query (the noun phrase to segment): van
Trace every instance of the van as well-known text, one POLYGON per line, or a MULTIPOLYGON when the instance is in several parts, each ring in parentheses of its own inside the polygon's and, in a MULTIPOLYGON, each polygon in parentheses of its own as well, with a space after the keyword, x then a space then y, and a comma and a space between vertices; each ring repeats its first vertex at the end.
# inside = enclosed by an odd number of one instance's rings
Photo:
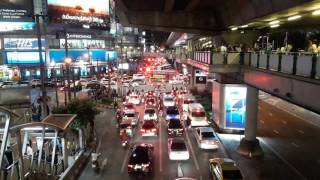
POLYGON ((208 126, 209 124, 207 120, 205 109, 203 107, 200 103, 193 103, 188 105, 187 118, 187 125, 192 127, 197 126, 208 126))

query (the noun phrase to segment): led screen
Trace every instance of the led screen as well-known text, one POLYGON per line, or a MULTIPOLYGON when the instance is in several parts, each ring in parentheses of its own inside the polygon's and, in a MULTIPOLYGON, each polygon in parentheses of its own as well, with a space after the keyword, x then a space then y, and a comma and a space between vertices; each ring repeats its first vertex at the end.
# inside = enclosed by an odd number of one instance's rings
POLYGON ((48 0, 48 14, 52 23, 62 23, 67 24, 73 26, 78 26, 86 28, 108 30, 110 26, 109 17, 109 0, 48 0))
MULTIPOLYGON (((116 60, 117 57, 117 53, 115 51, 95 50, 90 50, 88 53, 88 50, 70 50, 68 51, 68 55, 74 62, 83 61, 97 61, 116 60), (90 54, 90 58, 89 56, 88 54, 90 54), (109 58, 108 56, 109 53, 109 58)), ((63 50, 50 50, 49 54, 50 60, 50 62, 55 61, 53 62, 59 63, 64 61, 65 57, 65 51, 63 50)))
MULTIPOLYGON (((39 52, 35 51, 33 52, 6 52, 6 56, 7 64, 35 64, 40 63, 39 52)), ((45 61, 45 52, 42 52, 42 56, 44 61, 45 61)))
POLYGON ((241 129, 245 128, 246 110, 246 91, 247 91, 246 87, 228 87, 228 85, 225 89, 225 112, 226 124, 226 128, 241 129))
POLYGON ((32 0, 0 0, 0 21, 3 22, 31 22, 32 20, 30 16, 29 15, 33 10, 32 6, 33 2, 32 0))

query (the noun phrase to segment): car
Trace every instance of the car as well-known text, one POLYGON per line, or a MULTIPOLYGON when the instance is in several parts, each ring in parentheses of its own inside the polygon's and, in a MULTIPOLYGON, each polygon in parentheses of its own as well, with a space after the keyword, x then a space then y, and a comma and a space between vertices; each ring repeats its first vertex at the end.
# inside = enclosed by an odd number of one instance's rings
POLYGON ((205 110, 201 104, 199 103, 193 103, 188 105, 187 118, 187 122, 188 126, 194 127, 195 126, 208 126, 209 124, 207 120, 207 118, 205 110))
POLYGON ((150 173, 152 172, 153 160, 153 150, 154 148, 152 144, 151 144, 141 143, 143 144, 138 144, 133 146, 132 149, 132 151, 130 155, 127 168, 128 168, 128 173, 150 173))
POLYGON ((199 127, 195 129, 194 135, 197 143, 199 147, 199 148, 204 149, 218 149, 219 147, 219 142, 215 135, 213 128, 209 127, 199 127))
POLYGON ((155 98, 147 98, 145 101, 145 108, 156 108, 157 105, 156 100, 155 98))
POLYGON ((174 106, 170 107, 167 107, 165 113, 166 114, 165 119, 168 121, 172 119, 180 119, 180 116, 178 108, 174 106))
POLYGON ((144 80, 140 79, 133 79, 129 84, 130 86, 135 87, 146 84, 144 80))
POLYGON ((153 120, 144 120, 142 125, 140 129, 141 136, 145 137, 146 136, 157 136, 158 134, 158 130, 156 126, 156 122, 153 120))
POLYGON ((139 121, 139 117, 138 112, 133 111, 131 110, 127 110, 129 111, 124 111, 123 114, 123 120, 131 120, 131 124, 132 126, 136 126, 137 125, 139 121))
POLYGON ((182 109, 185 113, 188 109, 188 105, 196 102, 196 100, 194 96, 190 94, 186 94, 182 96, 182 104, 181 102, 182 106, 182 109))
POLYGON ((122 108, 123 112, 130 111, 135 111, 136 109, 134 104, 132 103, 124 103, 122 108))
POLYGON ((90 80, 92 81, 89 81, 86 87, 86 89, 100 89, 102 86, 99 81, 95 80, 90 80))
POLYGON ((140 100, 139 96, 135 94, 131 94, 128 98, 128 103, 133 103, 131 104, 139 105, 140 104, 140 100))
POLYGON ((32 79, 30 83, 31 83, 31 87, 33 88, 42 86, 41 85, 41 80, 39 79, 32 79))
POLYGON ((182 136, 184 132, 184 130, 180 120, 178 119, 170 119, 172 120, 168 121, 167 125, 167 129, 168 135, 178 136, 182 136))
POLYGON ((148 91, 145 93, 145 97, 156 97, 156 92, 154 91, 148 91))
POLYGON ((145 80, 145 76, 142 74, 133 74, 133 75, 132 79, 135 80, 145 80))
POLYGON ((168 141, 168 149, 169 159, 172 160, 188 160, 190 157, 189 151, 186 144, 185 140, 181 137, 177 137, 173 138, 169 138, 168 141))
POLYGON ((89 82, 89 81, 85 79, 80 79, 78 82, 79 84, 85 87, 87 87, 87 86, 89 82))
POLYGON ((175 106, 175 100, 174 96, 170 95, 164 95, 163 98, 163 106, 166 107, 175 106))
POLYGON ((215 158, 209 160, 209 169, 212 176, 214 180, 242 180, 243 178, 241 171, 239 167, 235 162, 234 160, 227 158, 215 158))
POLYGON ((156 114, 156 109, 152 108, 146 108, 144 112, 144 115, 143 120, 151 120, 158 121, 157 112, 156 114))

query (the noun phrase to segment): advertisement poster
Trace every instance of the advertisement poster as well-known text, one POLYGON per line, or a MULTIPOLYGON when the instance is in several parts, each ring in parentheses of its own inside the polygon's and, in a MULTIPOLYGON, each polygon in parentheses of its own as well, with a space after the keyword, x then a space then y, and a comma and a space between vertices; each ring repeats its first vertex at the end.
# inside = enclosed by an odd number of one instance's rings
MULTIPOLYGON (((31 52, 6 52, 6 56, 7 64, 36 64, 40 63, 40 61, 39 52, 35 51, 31 52)), ((44 62, 45 60, 45 52, 42 52, 42 56, 44 62)))
POLYGON ((245 125, 246 113, 246 91, 247 91, 246 87, 235 87, 227 86, 225 89, 225 110, 226 124, 226 128, 235 129, 244 129, 245 125))
MULTIPOLYGON (((38 39, 34 38, 4 38, 4 49, 38 49, 38 39)), ((41 39, 42 49, 45 49, 45 39, 41 39)))
POLYGON ((109 10, 109 0, 48 0, 48 14, 50 19, 52 23, 61 23, 66 24, 77 27, 81 27, 91 29, 95 29, 108 30, 110 29, 109 10))

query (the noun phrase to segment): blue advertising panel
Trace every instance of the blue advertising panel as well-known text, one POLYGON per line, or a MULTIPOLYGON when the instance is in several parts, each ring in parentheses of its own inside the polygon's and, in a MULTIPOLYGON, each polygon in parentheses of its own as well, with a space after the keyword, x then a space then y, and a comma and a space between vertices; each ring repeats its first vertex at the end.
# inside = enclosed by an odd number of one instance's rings
MULTIPOLYGON (((4 49, 38 49, 38 39, 34 38, 4 38, 4 49)), ((45 43, 45 39, 41 39, 42 49, 44 49, 46 44, 45 43)))
MULTIPOLYGON (((6 52, 6 60, 7 64, 35 64, 40 63, 39 51, 23 52, 18 52, 14 51, 16 52, 6 52)), ((45 61, 45 52, 42 52, 42 56, 44 61, 45 61)))
POLYGON ((246 115, 246 96, 247 88, 245 87, 238 87, 226 86, 225 89, 225 108, 226 128, 233 129, 244 129, 245 125, 246 115))
MULTIPOLYGON (((68 52, 68 56, 75 62, 77 62, 81 60, 86 61, 88 61, 89 59, 88 54, 90 54, 90 62, 91 61, 97 61, 116 60, 117 56, 117 54, 115 51, 97 50, 90 50, 88 53, 88 50, 69 50, 68 52), (109 57, 108 55, 109 53, 109 57)), ((63 62, 65 58, 65 50, 60 50, 50 50, 49 53, 50 60, 51 62, 54 61, 54 62, 59 63, 63 62)))

